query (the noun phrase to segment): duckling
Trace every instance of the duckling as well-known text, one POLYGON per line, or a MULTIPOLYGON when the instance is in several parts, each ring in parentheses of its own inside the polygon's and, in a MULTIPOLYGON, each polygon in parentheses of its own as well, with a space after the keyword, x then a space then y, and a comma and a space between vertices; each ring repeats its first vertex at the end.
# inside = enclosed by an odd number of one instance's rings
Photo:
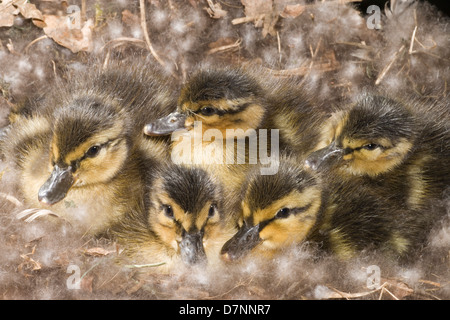
POLYGON ((146 183, 150 189, 147 204, 147 210, 143 208, 139 211, 131 210, 112 229, 112 233, 120 244, 124 244, 124 256, 133 261, 146 264, 165 263, 158 271, 165 272, 173 271, 176 266, 211 265, 220 261, 219 252, 224 242, 230 238, 236 230, 232 221, 229 217, 222 194, 222 188, 215 178, 199 167, 179 165, 168 163, 153 171, 146 183))
MULTIPOLYGON (((201 164, 212 172, 218 174, 226 186, 230 185, 234 188, 239 188, 248 166, 258 163, 275 163, 280 151, 287 149, 294 150, 300 157, 313 151, 321 136, 320 127, 314 124, 323 122, 330 114, 324 106, 317 106, 296 81, 276 79, 260 70, 238 67, 204 69, 192 76, 181 91, 176 112, 146 125, 143 131, 148 135, 164 135, 179 130, 182 140, 175 133, 172 137, 172 156, 176 158, 179 153, 188 160, 174 159, 180 162, 201 164), (187 141, 188 147, 180 147, 187 141)), ((277 168, 271 168, 274 172, 277 168)))
POLYGON ((294 158, 286 157, 280 164, 279 171, 274 175, 262 175, 256 170, 250 171, 242 192, 242 211, 243 215, 238 232, 226 242, 221 250, 221 256, 226 261, 235 261, 247 255, 266 258, 270 258, 288 248, 305 243, 314 244, 324 253, 330 253, 342 260, 348 260, 364 250, 376 250, 393 259, 406 259, 411 257, 411 253, 425 243, 427 234, 437 218, 431 212, 427 214, 406 210, 400 207, 393 206, 389 199, 383 199, 368 188, 362 187, 358 184, 350 184, 329 173, 323 177, 307 170, 294 158))
POLYGON ((84 70, 71 74, 67 83, 58 85, 42 103, 33 108, 30 114, 19 114, 17 119, 10 126, 2 142, 5 153, 13 162, 18 171, 19 184, 26 206, 34 208, 50 208, 56 215, 93 234, 102 233, 130 207, 138 206, 143 200, 144 175, 154 163, 168 159, 167 142, 163 139, 145 137, 142 133, 141 126, 168 113, 172 104, 172 93, 168 82, 159 71, 148 66, 144 68, 138 63, 133 67, 112 62, 105 68, 94 66, 88 73, 84 70))
POLYGON ((426 102, 397 100, 384 95, 366 94, 345 112, 341 112, 334 128, 334 135, 325 147, 310 154, 305 163, 312 170, 333 170, 344 179, 358 180, 380 194, 396 199, 410 209, 423 209, 430 205, 435 206, 442 198, 445 190, 450 184, 450 142, 449 115, 450 105, 446 102, 426 102))
POLYGON ((255 69, 245 69, 241 67, 227 67, 229 68, 204 69, 195 74, 185 85, 178 100, 178 107, 176 111, 168 116, 146 125, 143 131, 149 135, 160 135, 169 134, 178 129, 192 130, 196 121, 202 121, 202 134, 209 129, 217 129, 222 133, 222 137, 227 137, 227 130, 239 130, 233 138, 243 138, 247 129, 280 129, 283 140, 282 144, 291 145, 304 152, 309 151, 320 132, 310 126, 330 115, 325 106, 318 106, 299 83, 292 78, 288 79, 276 79, 266 72, 255 69))

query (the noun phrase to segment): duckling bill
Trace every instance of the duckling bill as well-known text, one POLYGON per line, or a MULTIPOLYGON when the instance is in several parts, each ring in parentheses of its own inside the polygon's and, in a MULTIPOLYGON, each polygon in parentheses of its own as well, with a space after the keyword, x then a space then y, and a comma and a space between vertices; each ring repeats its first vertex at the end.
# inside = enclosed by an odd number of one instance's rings
POLYGON ((55 165, 51 174, 48 180, 43 184, 39 190, 38 195, 38 200, 43 203, 50 205, 54 204, 64 199, 67 193, 74 183, 74 179, 71 166, 64 167, 62 168, 57 165, 55 165))

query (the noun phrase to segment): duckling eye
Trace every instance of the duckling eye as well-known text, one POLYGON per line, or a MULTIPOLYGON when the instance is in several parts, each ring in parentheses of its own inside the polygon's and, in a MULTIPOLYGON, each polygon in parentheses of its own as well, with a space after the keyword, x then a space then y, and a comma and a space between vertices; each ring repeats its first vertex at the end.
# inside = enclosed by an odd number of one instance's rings
POLYGON ((208 216, 208 218, 210 218, 214 216, 216 211, 216 207, 215 205, 211 205, 209 209, 208 216))
POLYGON ((215 109, 209 106, 207 106, 200 109, 200 113, 203 115, 208 116, 213 115, 216 111, 215 109))
POLYGON ((86 156, 90 157, 94 157, 97 156, 101 148, 100 146, 93 146, 91 147, 90 147, 86 153, 86 156))
POLYGON ((281 219, 286 218, 290 215, 291 211, 289 208, 281 208, 283 209, 279 210, 275 216, 276 218, 280 218, 281 219))
POLYGON ((362 147, 365 149, 368 150, 373 150, 379 147, 379 145, 371 143, 369 144, 368 144, 362 147))
POLYGON ((172 207, 169 205, 164 205, 163 208, 165 215, 170 218, 174 218, 174 215, 172 207))

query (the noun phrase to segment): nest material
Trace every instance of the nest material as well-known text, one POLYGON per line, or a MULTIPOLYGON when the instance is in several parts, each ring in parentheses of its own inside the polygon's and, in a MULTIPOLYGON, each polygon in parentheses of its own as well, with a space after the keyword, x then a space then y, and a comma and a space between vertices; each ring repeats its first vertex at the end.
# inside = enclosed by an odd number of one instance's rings
MULTIPOLYGON (((352 7, 351 1, 334 1, 316 2, 271 0, 257 6, 252 0, 232 1, 157 1, 125 1, 82 1, 80 10, 81 30, 66 32, 65 2, 30 1, 37 7, 26 6, 20 1, 2 1, 10 7, 0 15, 0 23, 14 21, 0 29, 0 103, 3 123, 7 123, 7 112, 31 98, 38 100, 43 91, 43 83, 49 84, 93 55, 102 55, 106 65, 111 57, 131 62, 136 55, 152 55, 155 63, 163 65, 176 81, 183 83, 199 65, 232 64, 258 64, 270 70, 275 77, 298 77, 322 99, 336 103, 349 99, 368 86, 420 96, 447 97, 450 77, 450 44, 448 19, 425 3, 402 7, 381 8, 380 29, 368 29, 366 17, 352 7)), ((14 173, 8 163, 2 162, 0 186, 0 249, 0 291, 4 299, 83 299, 87 298, 180 299, 352 299, 450 299, 449 275, 450 249, 449 223, 444 223, 431 241, 429 253, 411 266, 400 266, 384 261, 379 257, 367 255, 349 263, 338 263, 330 256, 316 262, 313 258, 314 248, 296 248, 279 257, 274 263, 262 266, 256 261, 247 261, 226 270, 215 270, 207 274, 199 270, 170 275, 154 273, 158 266, 117 265, 121 250, 111 241, 72 233, 70 225, 49 226, 37 219, 29 223, 16 219, 16 214, 25 211, 15 187, 14 173), (381 282, 377 288, 367 288, 367 269, 375 261, 381 269, 381 282), (79 267, 81 281, 76 289, 68 289, 67 280, 76 273, 70 266, 79 267)))

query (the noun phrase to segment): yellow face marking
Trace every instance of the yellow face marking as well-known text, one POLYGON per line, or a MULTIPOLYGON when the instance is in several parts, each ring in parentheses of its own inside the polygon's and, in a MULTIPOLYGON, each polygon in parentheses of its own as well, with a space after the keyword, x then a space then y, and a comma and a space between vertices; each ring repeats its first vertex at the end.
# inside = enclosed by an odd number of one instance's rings
MULTIPOLYGON (((317 218, 321 203, 321 193, 319 188, 312 187, 300 193, 297 189, 283 198, 273 202, 270 206, 253 212, 253 224, 256 225, 264 221, 273 220, 263 227, 259 234, 260 238, 264 241, 259 246, 254 249, 259 250, 276 250, 281 249, 293 243, 299 243, 303 241, 315 223, 317 218), (291 215, 286 218, 278 219, 273 219, 282 208, 294 209, 307 207, 306 211, 296 214, 291 215)), ((248 219, 250 215, 250 210, 244 203, 243 210, 244 219, 248 219)))
POLYGON ((402 163, 405 157, 412 147, 412 143, 407 141, 406 139, 401 139, 398 143, 394 145, 386 139, 380 139, 372 141, 362 140, 357 140, 343 139, 343 148, 357 149, 352 152, 342 157, 347 163, 346 170, 355 175, 365 174, 373 176, 390 171, 401 163, 402 163), (382 146, 381 148, 377 148, 370 150, 361 147, 373 143, 382 146))
MULTIPOLYGON (((83 158, 79 163, 79 167, 74 174, 76 181, 74 187, 95 183, 107 183, 120 169, 127 158, 128 154, 128 148, 125 139, 112 140, 119 136, 122 130, 120 125, 104 131, 90 138, 73 150, 61 160, 68 165, 83 158), (98 154, 94 157, 84 157, 89 148, 93 146, 99 146, 103 145, 110 140, 110 143, 101 148, 98 154)), ((53 138, 52 145, 52 159, 56 161, 60 160, 59 149, 53 138)))
POLYGON ((233 106, 237 106, 248 102, 248 100, 242 99, 238 99, 229 101, 225 99, 211 102, 209 101, 202 101, 197 103, 185 102, 181 107, 182 112, 187 112, 192 111, 197 114, 189 114, 185 122, 185 127, 190 131, 193 127, 194 121, 202 121, 202 134, 209 129, 217 129, 221 131, 223 137, 226 138, 226 129, 241 129, 245 131, 249 129, 255 129, 259 127, 265 114, 265 111, 263 107, 257 104, 251 104, 244 109, 243 111, 235 113, 226 113, 220 116, 217 114, 213 114, 209 116, 203 115, 200 112, 201 109, 208 106, 220 111, 231 111, 235 109, 233 106))
MULTIPOLYGON (((220 222, 220 216, 216 208, 213 216, 209 218, 209 213, 212 202, 207 202, 197 215, 186 212, 164 192, 158 192, 155 199, 152 199, 154 211, 149 213, 149 222, 153 229, 158 235, 161 240, 170 246, 175 250, 178 250, 178 244, 181 240, 181 229, 177 228, 178 223, 184 230, 189 231, 194 225, 198 231, 204 229, 204 239, 205 250, 207 250, 207 245, 216 243, 214 237, 223 234, 225 230, 223 230, 224 226, 220 222), (172 208, 173 214, 173 218, 167 216, 162 205, 168 205, 172 208)), ((162 190, 162 179, 157 179, 154 184, 155 190, 162 190)), ((222 240, 223 244, 232 235, 230 234, 227 238, 222 240)))
MULTIPOLYGON (((118 124, 118 125, 111 128, 107 130, 101 132, 93 136, 79 146, 65 157, 64 161, 68 164, 75 160, 79 159, 84 156, 84 155, 89 148, 96 145, 101 145, 112 139, 118 138, 122 132, 122 124, 118 124)), ((59 159, 56 156, 55 159, 59 159)), ((55 143, 52 144, 55 145, 55 143)))
MULTIPOLYGON (((152 199, 154 211, 149 212, 149 223, 153 230, 158 236, 162 242, 166 244, 174 250, 179 251, 178 244, 181 240, 181 234, 176 233, 176 226, 174 218, 169 217, 165 214, 164 209, 160 206, 165 205, 170 205, 173 211, 174 217, 179 217, 184 215, 184 211, 175 203, 171 199, 166 193, 162 192, 157 194, 157 199, 152 199)), ((157 181, 156 184, 161 184, 161 181, 157 181)))

